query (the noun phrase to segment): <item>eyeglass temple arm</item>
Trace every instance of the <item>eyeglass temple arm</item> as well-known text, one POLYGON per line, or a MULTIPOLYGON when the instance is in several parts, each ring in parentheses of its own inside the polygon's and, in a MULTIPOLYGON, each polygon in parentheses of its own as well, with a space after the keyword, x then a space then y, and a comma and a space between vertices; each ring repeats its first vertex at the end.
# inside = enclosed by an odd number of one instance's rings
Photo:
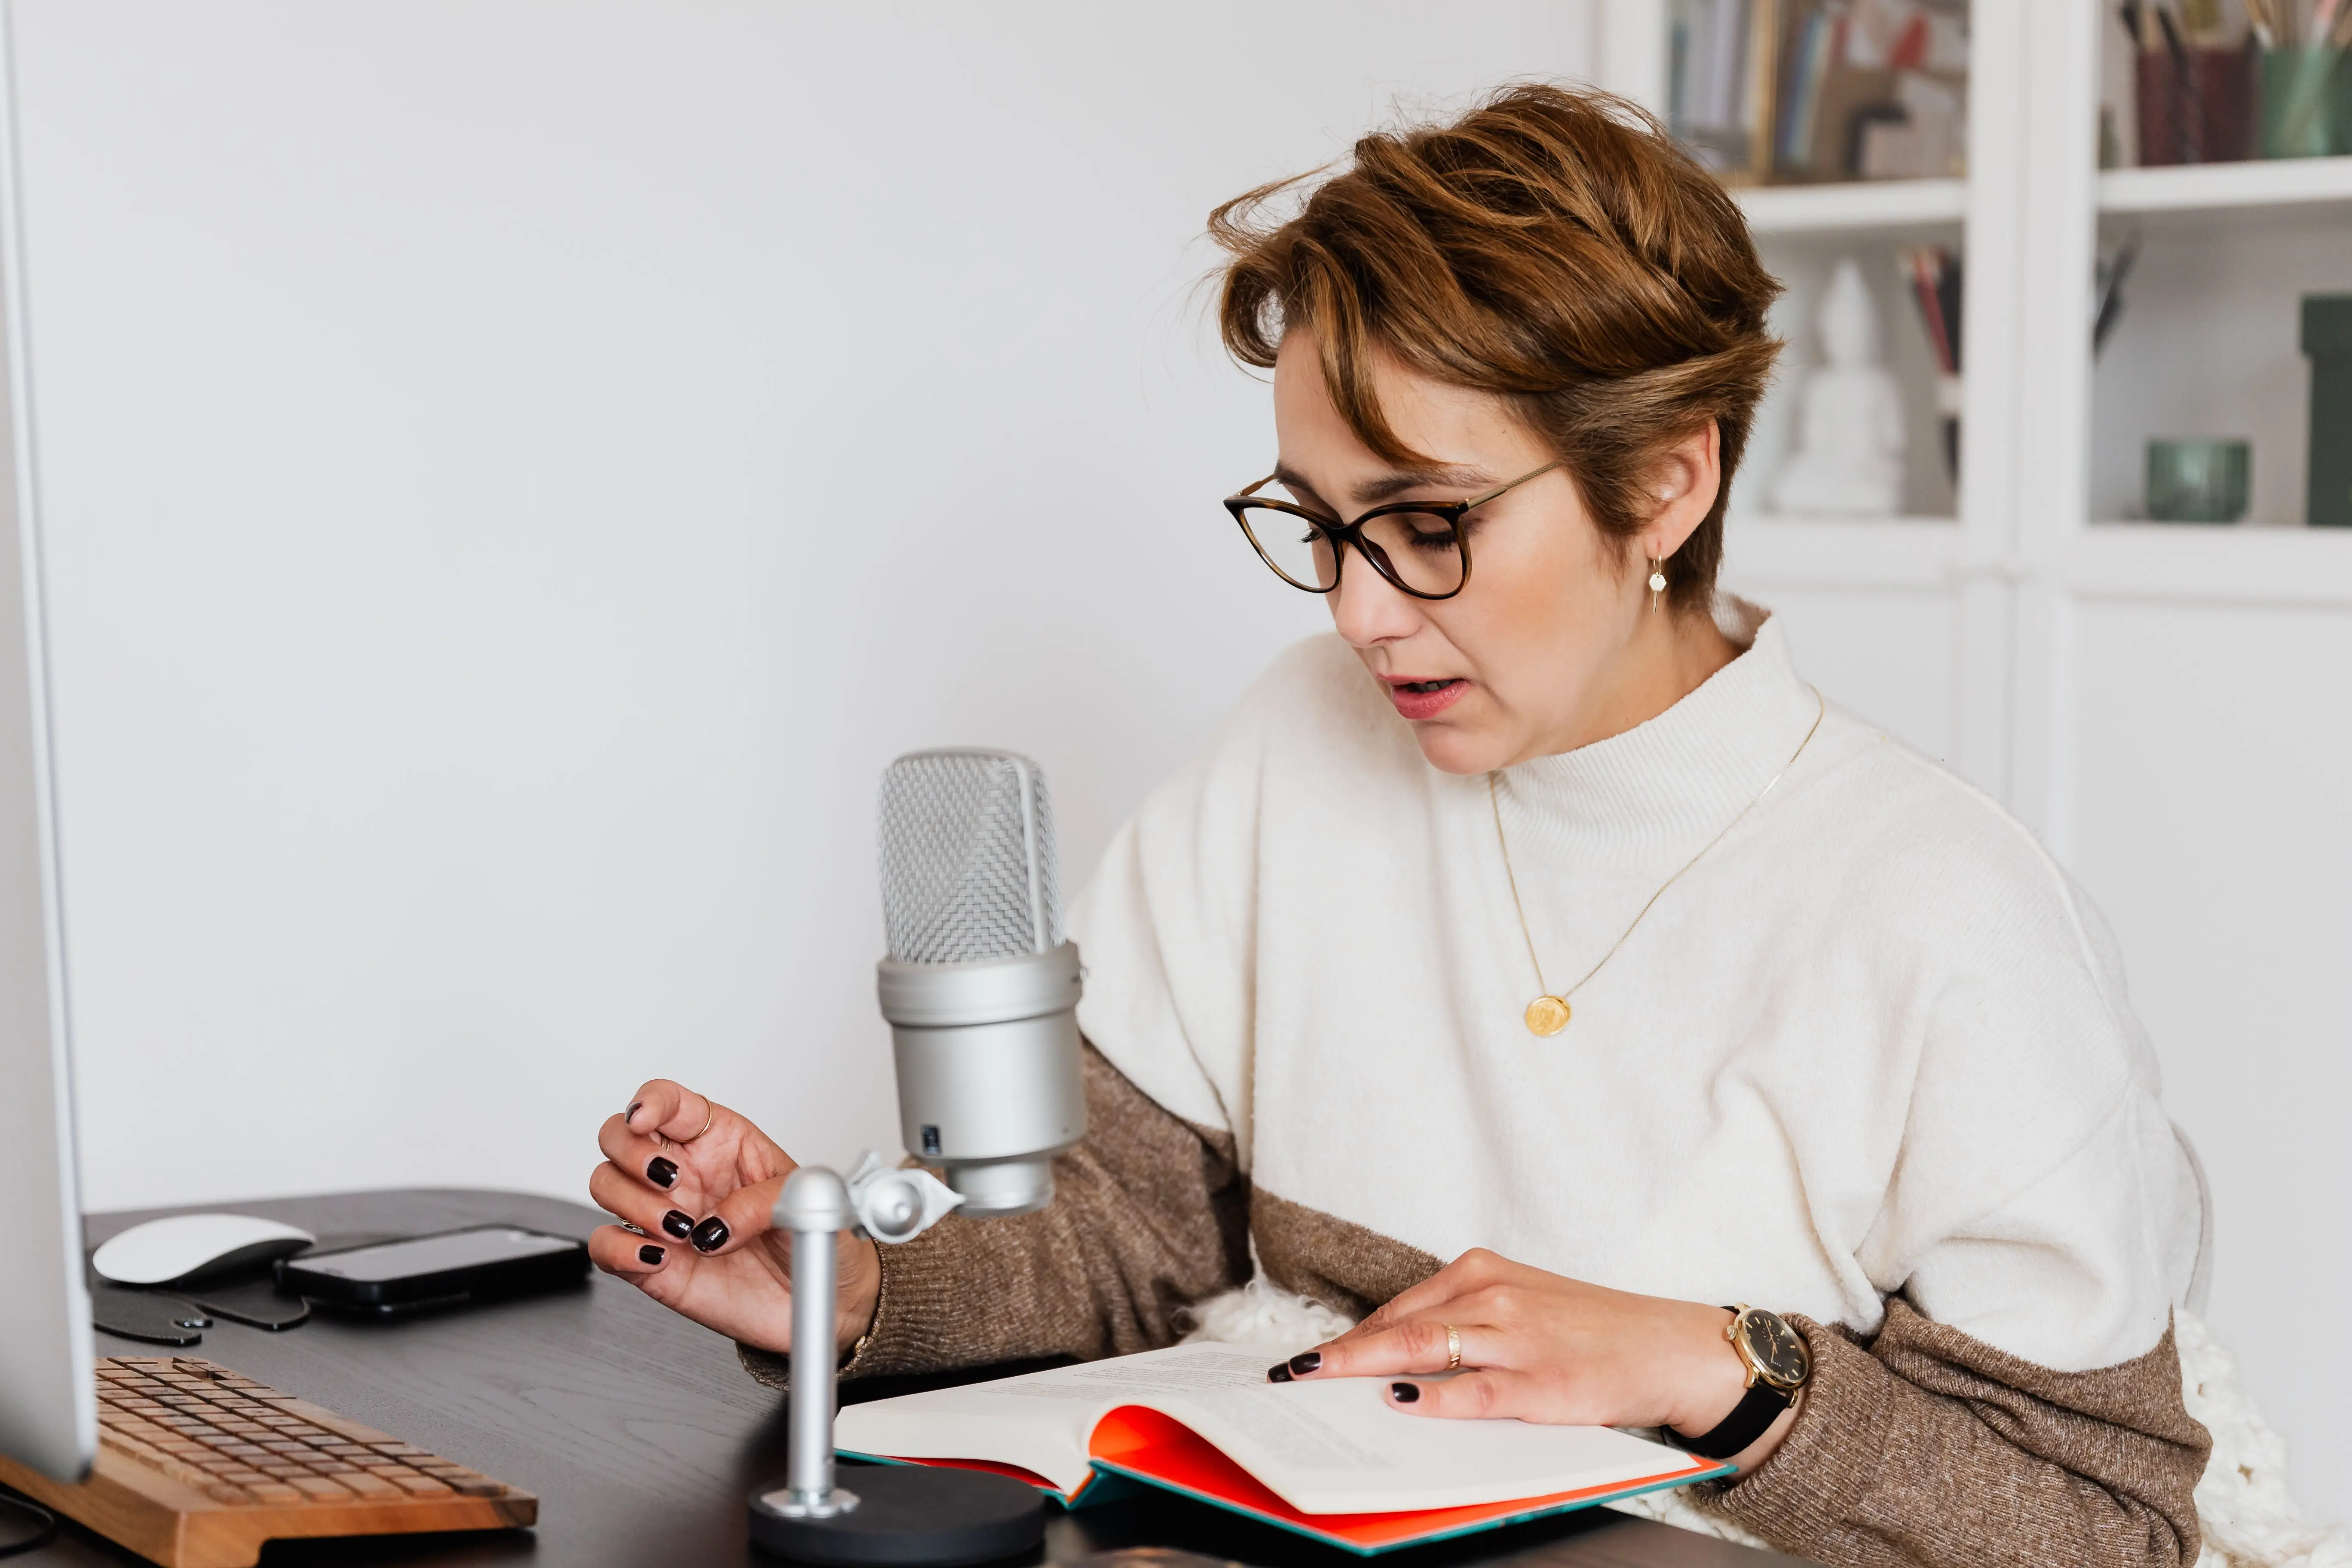
POLYGON ((1487 502, 1517 487, 1560 467, 1565 459, 1557 458, 1538 468, 1456 504, 1465 512, 1487 502))
MULTIPOLYGON (((1465 512, 1496 499, 1512 489, 1560 467, 1564 460, 1557 458, 1538 468, 1473 497, 1448 505, 1452 508, 1465 512)), ((1255 499, 1257 491, 1279 477, 1278 473, 1271 473, 1227 499, 1232 501, 1255 499)), ((1375 512, 1406 509, 1408 502, 1394 508, 1375 508, 1375 512)))

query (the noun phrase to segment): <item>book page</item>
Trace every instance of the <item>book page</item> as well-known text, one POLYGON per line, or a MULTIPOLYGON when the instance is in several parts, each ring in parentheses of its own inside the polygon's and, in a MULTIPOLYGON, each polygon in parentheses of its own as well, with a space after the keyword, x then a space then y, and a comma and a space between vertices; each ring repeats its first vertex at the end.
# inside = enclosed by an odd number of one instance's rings
POLYGON ((1266 1384, 1191 1392, 1140 1400, 1193 1429, 1301 1512, 1318 1514, 1413 1510, 1501 1502, 1633 1482, 1713 1466, 1682 1452, 1609 1428, 1529 1425, 1514 1419, 1455 1420, 1408 1415, 1385 1399, 1386 1379, 1357 1378, 1266 1384))
POLYGON ((1265 1355, 1217 1343, 1172 1347, 1012 1378, 844 1406, 835 1418, 835 1446, 845 1452, 903 1458, 978 1458, 1015 1465, 1046 1478, 1068 1497, 1089 1477, 1088 1436, 1102 1414, 1128 1403, 1154 1405, 1163 1397, 1265 1384, 1265 1355))
POLYGON ((1068 1497, 1088 1478, 1089 1435, 1103 1415, 1122 1405, 1144 1405, 1180 1421, 1233 1458, 1292 1506, 1308 1513, 1391 1512, 1515 1500, 1713 1468, 1675 1449, 1605 1428, 1532 1426, 1514 1420, 1454 1421, 1406 1415, 1384 1399, 1387 1378, 1267 1384, 1265 1352, 1204 1342, 842 1408, 835 1437, 843 1451, 891 1458, 983 1459, 1018 1466, 1048 1479, 1068 1497))

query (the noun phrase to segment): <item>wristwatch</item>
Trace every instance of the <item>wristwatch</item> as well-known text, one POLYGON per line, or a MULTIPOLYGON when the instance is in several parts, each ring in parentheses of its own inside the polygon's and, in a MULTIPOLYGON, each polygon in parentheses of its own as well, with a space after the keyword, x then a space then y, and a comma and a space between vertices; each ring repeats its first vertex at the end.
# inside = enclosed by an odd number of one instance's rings
POLYGON ((1735 1315, 1723 1331, 1748 1368, 1748 1392, 1729 1414, 1709 1432, 1692 1437, 1668 1426, 1662 1434, 1678 1447, 1706 1458, 1722 1459, 1738 1455, 1758 1440, 1792 1404, 1811 1373, 1811 1359, 1806 1343, 1786 1321, 1769 1310, 1741 1303, 1725 1308, 1735 1315))

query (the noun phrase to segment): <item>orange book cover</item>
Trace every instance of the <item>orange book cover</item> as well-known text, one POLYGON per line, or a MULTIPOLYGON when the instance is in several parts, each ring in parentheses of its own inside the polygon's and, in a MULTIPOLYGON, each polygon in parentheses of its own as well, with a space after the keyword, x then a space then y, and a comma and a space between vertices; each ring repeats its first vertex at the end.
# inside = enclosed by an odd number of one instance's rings
POLYGON ((1307 1514, 1292 1507, 1213 1446, 1166 1415, 1135 1405, 1114 1411, 1097 1426, 1090 1448, 1097 1469, 1156 1485, 1362 1554, 1431 1542, 1731 1473, 1731 1467, 1691 1455, 1677 1456, 1686 1462, 1654 1477, 1511 1501, 1387 1513, 1307 1514))

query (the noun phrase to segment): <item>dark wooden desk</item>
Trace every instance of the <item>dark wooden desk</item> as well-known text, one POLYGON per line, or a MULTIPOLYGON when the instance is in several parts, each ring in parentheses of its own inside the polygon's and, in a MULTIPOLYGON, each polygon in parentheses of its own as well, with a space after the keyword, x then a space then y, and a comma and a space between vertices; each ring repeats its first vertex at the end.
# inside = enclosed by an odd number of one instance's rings
MULTIPOLYGON (((786 1435, 782 1400, 741 1372, 731 1342, 674 1315, 620 1282, 597 1275, 578 1291, 383 1324, 316 1316, 305 1326, 278 1335, 222 1321, 190 1351, 524 1488, 541 1499, 535 1531, 274 1543, 264 1565, 347 1563, 483 1564, 532 1561, 574 1568, 610 1564, 779 1564, 747 1546, 743 1503, 751 1489, 784 1473, 786 1435)), ((1394 1568, 1509 1562, 1526 1568, 1758 1568, 1784 1559, 1598 1510, 1379 1559, 1394 1568)), ((1054 1517, 1045 1557, 1060 1563, 1118 1546, 1162 1545, 1274 1568, 1333 1568, 1363 1561, 1170 1497, 1054 1517)), ((497 1220, 582 1236, 604 1217, 583 1206, 519 1194, 433 1189, 221 1205, 298 1224, 323 1237, 415 1233, 497 1220)), ((121 1564, 142 1562, 68 1522, 57 1543, 16 1562, 43 1564, 121 1564)), ((91 1216, 92 1245, 155 1213, 91 1216)), ((100 1355, 171 1353, 100 1333, 100 1355)))

